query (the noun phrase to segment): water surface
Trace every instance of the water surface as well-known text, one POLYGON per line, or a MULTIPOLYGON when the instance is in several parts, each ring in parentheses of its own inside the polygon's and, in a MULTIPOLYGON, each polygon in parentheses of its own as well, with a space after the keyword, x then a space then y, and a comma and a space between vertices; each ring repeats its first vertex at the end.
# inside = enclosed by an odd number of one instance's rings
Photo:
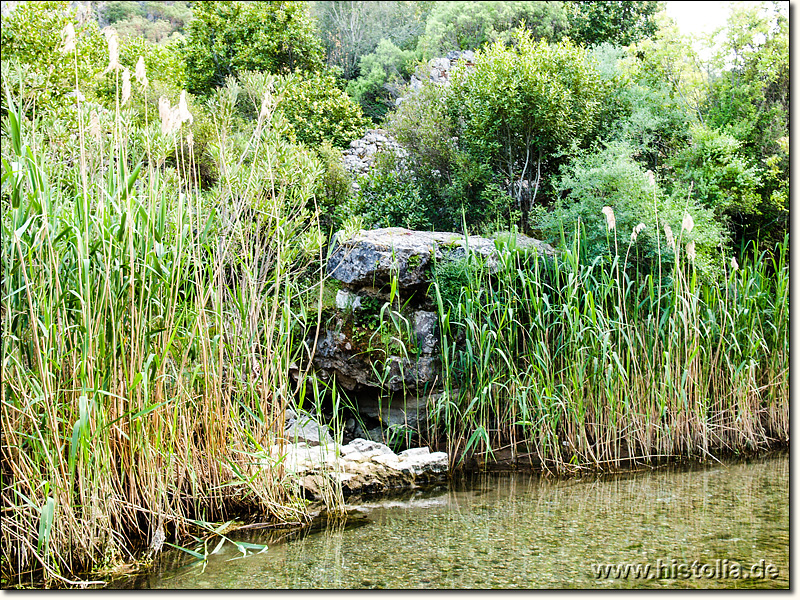
POLYGON ((231 544, 203 565, 174 566, 186 557, 165 557, 159 571, 127 583, 136 587, 155 588, 566 588, 625 587, 665 588, 786 588, 789 584, 789 453, 769 457, 724 465, 650 470, 622 475, 559 480, 528 474, 483 475, 408 496, 359 505, 363 516, 344 527, 331 525, 321 530, 292 534, 252 534, 242 540, 269 543, 269 551, 242 559, 231 544), (650 578, 596 577, 597 565, 651 565, 650 578), (752 565, 773 565, 778 577, 738 579, 731 575, 734 562, 749 573, 752 565), (654 575, 658 565, 661 577, 654 575))

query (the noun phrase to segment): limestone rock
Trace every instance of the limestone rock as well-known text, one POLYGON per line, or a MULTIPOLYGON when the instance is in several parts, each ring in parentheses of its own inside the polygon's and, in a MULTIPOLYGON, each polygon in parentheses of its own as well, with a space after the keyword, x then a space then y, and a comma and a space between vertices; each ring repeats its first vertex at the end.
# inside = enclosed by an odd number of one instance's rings
POLYGON ((292 482, 309 498, 322 499, 331 486, 341 485, 344 495, 383 493, 391 489, 413 487, 420 483, 438 480, 445 476, 449 467, 447 454, 442 452, 431 453, 428 448, 413 448, 396 455, 387 445, 358 438, 348 445, 310 446, 304 442, 273 447, 271 460, 282 462, 292 482))
POLYGON ((438 322, 438 318, 436 313, 427 311, 416 311, 414 314, 414 332, 420 352, 424 354, 432 354, 435 349, 438 342, 436 334, 438 322))
POLYGON ((335 301, 336 306, 338 309, 351 312, 357 309, 361 308, 361 299, 358 295, 346 290, 338 290, 335 301))
MULTIPOLYGON (((494 240, 477 236, 465 237, 456 233, 417 231, 396 227, 371 230, 363 230, 351 238, 344 240, 337 235, 334 247, 327 264, 328 273, 334 278, 353 287, 364 286, 380 287, 389 283, 393 275, 397 277, 398 285, 405 290, 426 289, 430 282, 430 269, 434 260, 442 260, 446 255, 452 257, 465 256, 468 248, 486 259, 490 270, 497 269, 497 248, 494 240)), ((533 248, 540 253, 552 256, 555 251, 549 244, 518 234, 516 241, 518 247, 533 248)))
POLYGON ((311 446, 320 444, 329 445, 333 445, 333 440, 326 426, 320 423, 310 415, 302 413, 294 418, 287 418, 284 435, 287 440, 294 443, 303 442, 311 446))

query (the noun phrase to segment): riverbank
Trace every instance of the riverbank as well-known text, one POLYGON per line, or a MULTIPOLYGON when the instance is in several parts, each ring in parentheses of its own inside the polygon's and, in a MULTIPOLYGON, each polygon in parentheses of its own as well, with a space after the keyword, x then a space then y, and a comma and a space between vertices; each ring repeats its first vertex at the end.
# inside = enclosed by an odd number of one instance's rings
POLYGON ((114 581, 115 588, 256 588, 260 589, 433 588, 740 588, 787 587, 789 583, 788 558, 788 514, 789 456, 784 450, 755 458, 646 468, 614 474, 586 474, 568 479, 547 477, 532 473, 466 474, 443 486, 349 504, 352 520, 289 532, 242 532, 241 541, 268 544, 268 551, 237 560, 238 551, 230 544, 203 565, 180 553, 164 554, 149 574, 114 581), (779 577, 746 581, 741 578, 671 577, 648 579, 595 577, 591 567, 601 564, 656 564, 659 559, 666 564, 713 565, 725 559, 749 568, 763 560, 777 567, 779 577))

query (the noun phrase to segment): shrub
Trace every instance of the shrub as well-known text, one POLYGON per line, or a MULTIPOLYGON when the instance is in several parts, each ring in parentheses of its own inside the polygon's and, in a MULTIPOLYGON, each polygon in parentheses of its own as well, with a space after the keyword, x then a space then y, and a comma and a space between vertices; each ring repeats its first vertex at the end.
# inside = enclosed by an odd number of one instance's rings
MULTIPOLYGON (((95 21, 90 19, 81 24, 76 22, 76 11, 65 1, 25 2, 3 18, 0 39, 3 60, 25 65, 25 82, 15 90, 26 94, 22 101, 31 103, 35 97, 37 115, 49 111, 65 114, 68 108, 76 106, 74 96, 76 72, 80 82, 91 82, 108 65, 108 55, 105 42, 95 21), (62 53, 62 32, 69 22, 75 24, 76 52, 62 53)), ((81 93, 88 98, 92 95, 91 85, 81 84, 81 93)), ((8 81, 11 86, 20 84, 12 78, 8 81)), ((3 68, 4 80, 9 69, 3 68)))
POLYGON ((415 52, 401 50, 390 41, 383 38, 378 45, 375 51, 362 57, 359 62, 360 76, 355 80, 348 83, 347 92, 359 103, 366 114, 375 121, 382 119, 390 109, 394 108, 396 99, 400 94, 403 78, 409 76, 408 67, 416 56, 415 52))
POLYGON ((676 170, 687 185, 694 181, 694 192, 703 206, 712 209, 717 215, 738 213, 751 214, 756 213, 761 199, 757 192, 760 182, 760 178, 757 168, 750 164, 740 152, 743 143, 732 136, 701 125, 693 127, 691 144, 674 159, 676 170))
POLYGON ((352 181, 343 164, 341 151, 330 143, 326 141, 316 150, 323 167, 323 174, 318 180, 318 186, 317 197, 321 214, 321 226, 334 230, 339 229, 341 225, 336 216, 349 202, 353 194, 352 181))
POLYGON ((410 175, 398 169, 393 155, 380 154, 371 172, 367 175, 360 178, 358 195, 350 209, 350 214, 362 216, 365 227, 405 227, 411 229, 428 229, 431 225, 418 188, 410 175))
POLYGON ((214 2, 205 1, 193 3, 194 19, 187 25, 186 59, 187 89, 194 94, 207 94, 213 88, 223 85, 226 78, 245 70, 284 73, 299 70, 316 70, 322 68, 323 51, 304 2, 281 1, 273 2, 214 2))
POLYGON ((655 268, 659 262, 673 263, 673 249, 664 232, 664 225, 669 225, 675 239, 680 237, 684 215, 689 214, 695 224, 691 232, 683 231, 681 243, 695 242, 696 266, 707 275, 716 274, 720 247, 728 240, 724 226, 711 211, 698 204, 683 187, 677 186, 672 194, 666 194, 657 184, 651 173, 646 172, 632 159, 625 145, 611 145, 603 149, 587 153, 574 159, 563 171, 556 190, 562 195, 549 212, 541 211, 536 213, 534 225, 552 242, 564 241, 570 245, 579 225, 583 251, 589 261, 599 257, 620 255, 627 258, 627 263, 647 269, 655 268), (612 208, 616 225, 610 232, 603 209, 606 205, 612 208), (641 222, 646 226, 631 242, 633 231, 641 222))
POLYGON ((351 100, 349 96, 339 88, 333 75, 318 73, 296 74, 285 79, 281 90, 282 98, 277 107, 287 120, 293 133, 297 140, 310 146, 317 146, 326 141, 335 146, 344 147, 351 141, 361 136, 368 122, 361 112, 361 108, 351 100))

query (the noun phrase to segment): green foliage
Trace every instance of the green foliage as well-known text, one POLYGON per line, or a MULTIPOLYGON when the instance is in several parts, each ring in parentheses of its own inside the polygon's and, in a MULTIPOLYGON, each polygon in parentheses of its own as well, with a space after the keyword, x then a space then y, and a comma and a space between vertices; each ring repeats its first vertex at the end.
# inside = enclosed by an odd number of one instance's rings
POLYGON ((594 45, 610 42, 616 45, 625 46, 654 34, 656 30, 655 15, 659 4, 656 0, 636 1, 608 1, 593 0, 571 2, 570 37, 578 43, 594 45))
POLYGON ((391 155, 382 155, 368 175, 358 178, 359 190, 349 213, 363 217, 365 228, 390 227, 403 227, 411 229, 430 229, 430 222, 427 215, 427 208, 420 195, 418 187, 409 175, 400 170, 391 155))
POLYGON ((471 255, 465 256, 447 256, 434 264, 433 271, 433 280, 436 284, 440 297, 448 308, 452 309, 458 306, 462 296, 462 290, 470 284, 475 278, 475 272, 478 267, 475 263, 475 257, 471 255))
POLYGON ((703 126, 694 126, 692 130, 692 143, 674 159, 676 171, 687 186, 690 182, 694 184, 695 195, 702 204, 719 215, 750 214, 757 212, 760 199, 757 193, 760 182, 759 172, 741 153, 742 143, 731 136, 703 126))
POLYGON ((477 49, 487 43, 498 41, 510 41, 510 30, 524 26, 528 28, 533 38, 554 41, 560 40, 568 28, 567 15, 562 2, 507 1, 501 2, 479 1, 449 1, 436 2, 426 23, 425 31, 418 41, 418 49, 425 59, 442 56, 453 50, 477 49))
MULTIPOLYGON (((692 119, 692 109, 688 107, 682 89, 676 89, 673 76, 666 73, 659 74, 659 64, 672 61, 666 57, 655 56, 662 46, 674 48, 678 43, 672 38, 663 42, 650 40, 627 50, 604 44, 593 48, 591 53, 598 61, 598 68, 606 84, 600 110, 598 138, 619 141, 631 147, 638 160, 648 168, 656 172, 667 165, 669 158, 685 146, 691 136, 689 130, 692 119)), ((679 46, 677 52, 692 51, 679 46)))
POLYGON ((449 185, 454 177, 459 155, 456 126, 447 110, 446 101, 447 90, 444 86, 425 85, 420 91, 405 98, 388 122, 389 132, 408 153, 407 162, 424 193, 433 198, 440 196, 437 191, 444 185, 449 185))
POLYGON ((425 85, 421 91, 406 98, 390 121, 389 127, 397 140, 409 153, 408 162, 422 193, 436 209, 431 222, 446 229, 459 229, 464 216, 468 226, 481 226, 501 219, 505 228, 512 225, 512 200, 524 223, 541 187, 555 168, 562 153, 592 139, 605 89, 605 84, 586 52, 567 41, 551 44, 534 41, 529 31, 519 31, 516 47, 508 47, 499 42, 477 53, 474 67, 455 70, 450 86, 425 85))
POLYGON ((418 37, 425 26, 425 20, 434 2, 420 1, 393 1, 335 0, 312 3, 312 11, 316 18, 326 53, 328 65, 340 68, 345 79, 350 80, 359 75, 368 75, 360 64, 362 57, 375 51, 378 45, 384 40, 404 50, 414 49, 418 37))
POLYGON ((789 25, 785 2, 769 5, 732 7, 723 39, 713 60, 714 72, 707 99, 703 106, 707 125, 731 135, 742 143, 740 153, 751 164, 757 165, 764 174, 758 187, 758 215, 733 216, 738 238, 745 240, 759 237, 777 244, 789 228, 789 155, 786 150, 789 134, 789 25))
POLYGON ((343 147, 363 135, 368 121, 362 114, 360 106, 352 101, 350 97, 337 86, 336 80, 331 74, 313 73, 297 73, 286 78, 280 91, 281 95, 279 110, 287 120, 296 139, 310 146, 320 145, 325 140, 336 146, 343 147))
MULTIPOLYGON (((131 105, 135 111, 135 120, 143 125, 148 114, 150 123, 158 119, 158 98, 162 95, 167 96, 173 104, 177 103, 185 76, 180 43, 154 44, 141 37, 121 39, 119 46, 120 63, 133 73, 140 56, 144 59, 149 85, 147 100, 144 94, 131 94, 131 105), (146 112, 145 107, 146 99, 148 105, 146 112)), ((95 78, 95 94, 108 106, 113 106, 118 84, 116 73, 109 73, 95 78)), ((135 79, 133 85, 139 90, 141 89, 135 79)))
MULTIPOLYGON (((109 2, 101 4, 98 10, 101 23, 104 19, 112 23, 112 18, 109 14, 110 5, 128 5, 126 16, 119 18, 115 18, 120 13, 114 6, 111 10, 114 16, 113 25, 118 32, 122 40, 142 37, 153 43, 168 43, 182 38, 185 27, 192 18, 193 12, 189 2, 183 1, 162 2, 154 1, 145 2, 109 2)), ((183 80, 177 85, 183 85, 183 80)))
POLYGON ((544 172, 545 177, 560 153, 572 147, 584 144, 591 136, 595 128, 600 105, 603 83, 596 68, 586 52, 567 41, 551 44, 544 41, 535 42, 530 33, 524 30, 519 33, 516 47, 509 47, 499 42, 480 51, 476 56, 474 69, 457 69, 448 93, 447 102, 459 126, 459 145, 477 162, 486 164, 505 181, 507 190, 524 216, 535 203, 544 172))
POLYGON ((508 214, 510 199, 495 183, 495 176, 487 164, 459 148, 459 129, 447 106, 448 87, 427 84, 418 92, 407 97, 390 120, 388 129, 408 154, 404 159, 418 186, 427 206, 430 223, 438 230, 460 230, 465 220, 468 226, 480 227, 489 221, 493 222, 508 214))
POLYGON ((359 64, 360 76, 348 84, 347 89, 348 94, 361 105, 366 115, 377 121, 383 118, 390 109, 394 108, 396 98, 400 96, 404 81, 410 74, 408 68, 416 56, 415 52, 402 50, 386 39, 382 39, 374 52, 361 57, 359 64))
POLYGON ((318 190, 316 195, 321 211, 321 220, 323 227, 332 231, 338 230, 342 224, 336 218, 337 212, 341 212, 342 208, 347 206, 353 194, 351 179, 343 164, 341 150, 335 147, 331 143, 326 141, 317 150, 324 171, 318 182, 318 190))
POLYGON ((3 79, 25 94, 22 103, 32 103, 35 97, 36 111, 40 114, 49 111, 65 114, 66 109, 75 105, 74 97, 76 81, 76 56, 74 52, 62 53, 62 32, 68 23, 75 24, 77 60, 77 77, 82 82, 81 93, 88 98, 91 93, 93 79, 104 70, 108 63, 108 54, 103 37, 94 21, 89 20, 82 24, 76 22, 76 11, 65 1, 24 2, 3 19, 0 37, 3 61, 12 61, 23 66, 26 80, 22 86, 12 78, 7 79, 8 69, 3 69, 3 79))
POLYGON ((676 240, 679 236, 684 243, 695 242, 697 257, 695 264, 702 273, 711 276, 718 274, 720 266, 719 251, 726 241, 725 227, 715 216, 714 211, 699 205, 694 196, 687 198, 686 190, 680 187, 672 194, 665 193, 642 167, 631 158, 629 147, 613 145, 601 150, 587 153, 573 159, 563 170, 557 189, 561 196, 549 212, 539 211, 535 216, 534 226, 540 229, 546 239, 556 244, 564 241, 568 247, 573 244, 576 234, 580 236, 582 253, 588 261, 620 254, 627 257, 627 263, 653 272, 661 264, 674 262, 674 248, 665 235, 664 226, 668 224, 676 240), (610 206, 615 217, 615 228, 609 231, 604 206, 610 206), (682 232, 683 216, 688 213, 695 224, 691 232, 682 232), (641 223, 646 226, 632 242, 633 229, 641 223))
POLYGON ((208 94, 212 88, 221 86, 229 75, 234 76, 243 71, 266 71, 272 73, 286 73, 297 70, 315 71, 322 68, 323 50, 316 34, 305 2, 284 1, 268 2, 203 1, 193 4, 194 19, 189 23, 185 50, 186 62, 187 89, 194 94, 208 94))
POLYGON ((146 12, 139 2, 123 1, 108 1, 101 4, 100 11, 102 17, 110 24, 115 24, 119 21, 136 17, 146 17, 146 12))

